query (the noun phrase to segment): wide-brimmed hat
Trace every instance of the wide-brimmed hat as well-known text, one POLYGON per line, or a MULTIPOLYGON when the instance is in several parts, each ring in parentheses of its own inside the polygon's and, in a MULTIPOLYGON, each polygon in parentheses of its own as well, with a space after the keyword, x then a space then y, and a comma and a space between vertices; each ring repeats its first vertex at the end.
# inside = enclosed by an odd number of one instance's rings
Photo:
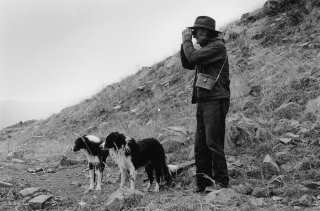
POLYGON ((221 33, 221 32, 216 30, 215 27, 216 23, 215 25, 215 20, 213 18, 206 16, 198 16, 195 21, 194 26, 190 27, 187 27, 192 29, 197 28, 203 28, 213 31, 217 33, 221 33))

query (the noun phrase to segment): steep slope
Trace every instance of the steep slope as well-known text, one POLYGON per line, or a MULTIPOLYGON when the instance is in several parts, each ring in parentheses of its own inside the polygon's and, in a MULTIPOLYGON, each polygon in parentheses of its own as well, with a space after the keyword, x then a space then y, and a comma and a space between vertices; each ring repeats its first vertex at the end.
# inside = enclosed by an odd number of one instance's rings
MULTIPOLYGON (((319 117, 320 107, 320 4, 318 0, 305 1, 269 0, 262 9, 243 15, 240 20, 230 24, 223 29, 229 55, 232 97, 231 107, 228 115, 226 145, 230 173, 232 184, 238 192, 257 197, 266 197, 270 204, 274 203, 272 196, 280 197, 280 206, 316 206, 320 179, 319 135, 320 121, 319 117), (300 197, 305 195, 313 200, 303 203, 300 197), (240 190, 243 186, 247 190, 240 190)), ((195 106, 191 104, 191 95, 194 72, 182 69, 178 53, 150 67, 145 67, 135 74, 118 83, 107 86, 96 95, 76 105, 67 108, 47 119, 6 128, 0 132, 1 155, 5 156, 12 151, 20 151, 25 159, 42 160, 58 159, 71 145, 77 136, 88 133, 104 137, 111 131, 121 131, 137 139, 149 136, 158 137, 163 129, 170 126, 184 127, 193 138, 195 125, 195 106)), ((169 155, 169 161, 178 163, 192 159, 192 139, 186 148, 176 150, 173 157, 169 155)), ((187 174, 181 176, 189 188, 190 179, 187 174)), ((164 203, 158 201, 156 203, 161 207, 164 203)))

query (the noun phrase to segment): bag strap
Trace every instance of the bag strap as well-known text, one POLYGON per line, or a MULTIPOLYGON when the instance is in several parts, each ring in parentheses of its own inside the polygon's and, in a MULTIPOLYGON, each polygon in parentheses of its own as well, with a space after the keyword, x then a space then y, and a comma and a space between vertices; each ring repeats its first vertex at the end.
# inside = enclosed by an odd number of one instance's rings
POLYGON ((228 56, 226 55, 225 61, 224 62, 219 72, 215 82, 217 82, 219 78, 223 68, 226 62, 228 56))

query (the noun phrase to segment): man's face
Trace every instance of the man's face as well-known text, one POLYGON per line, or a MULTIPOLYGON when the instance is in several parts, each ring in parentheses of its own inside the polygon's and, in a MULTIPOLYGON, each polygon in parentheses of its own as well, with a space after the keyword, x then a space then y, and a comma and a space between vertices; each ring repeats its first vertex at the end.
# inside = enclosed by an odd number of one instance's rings
POLYGON ((197 44, 201 45, 205 43, 207 39, 207 30, 203 28, 197 28, 193 29, 195 30, 194 38, 197 40, 197 44))

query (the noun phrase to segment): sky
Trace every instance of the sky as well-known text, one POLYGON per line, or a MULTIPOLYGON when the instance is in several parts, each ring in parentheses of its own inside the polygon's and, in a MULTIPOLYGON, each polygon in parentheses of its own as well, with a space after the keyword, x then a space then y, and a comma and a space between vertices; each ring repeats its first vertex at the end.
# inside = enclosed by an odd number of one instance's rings
POLYGON ((59 112, 63 108, 76 104, 100 91, 107 85, 120 81, 127 76, 134 74, 143 66, 150 66, 176 53, 179 49, 181 41, 181 31, 188 26, 192 26, 196 17, 202 15, 214 17, 218 29, 231 22, 240 18, 242 14, 261 8, 266 0, 156 0, 0 0, 0 129, 6 126, 31 119, 42 119, 59 112))

